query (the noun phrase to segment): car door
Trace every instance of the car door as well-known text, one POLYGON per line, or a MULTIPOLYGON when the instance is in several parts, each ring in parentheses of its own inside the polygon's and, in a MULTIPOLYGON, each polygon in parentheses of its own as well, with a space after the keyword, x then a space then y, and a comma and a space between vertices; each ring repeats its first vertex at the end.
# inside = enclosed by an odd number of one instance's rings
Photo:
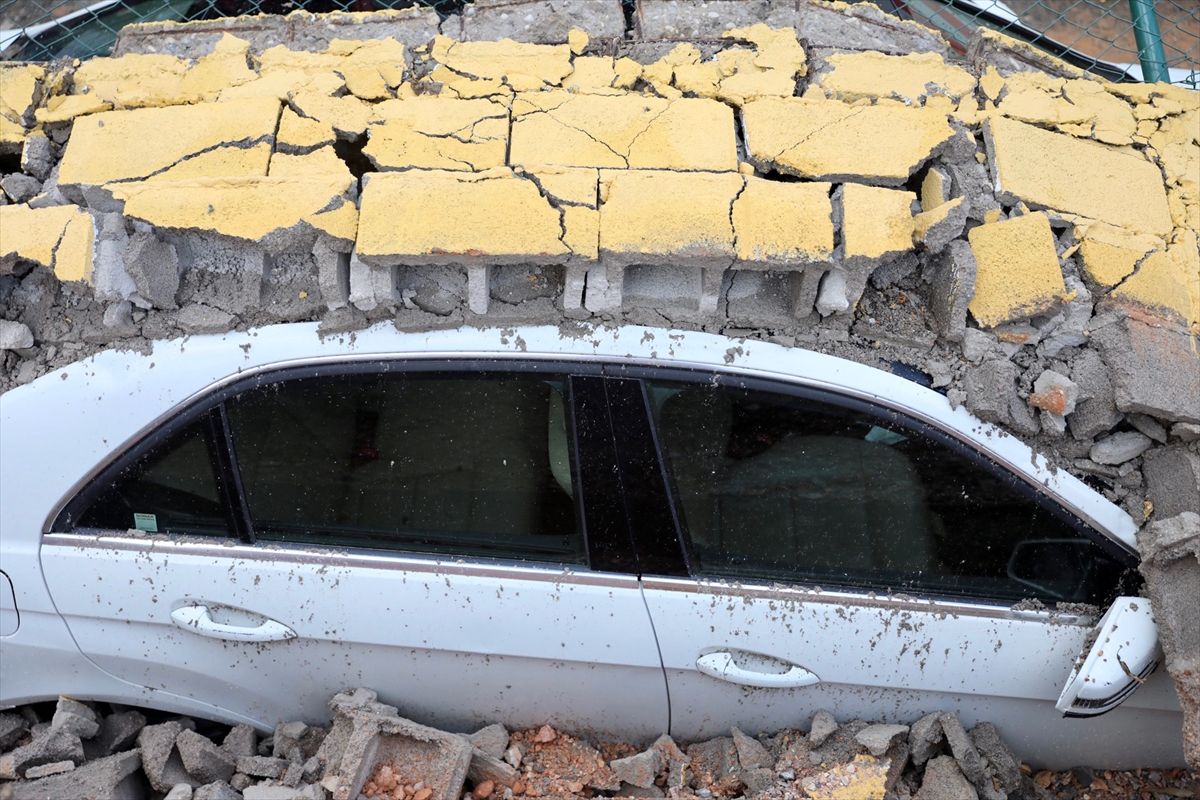
POLYGON ((642 402, 650 411, 672 494, 690 574, 686 577, 644 575, 643 589, 657 633, 671 694, 673 735, 689 741, 727 733, 732 723, 749 732, 805 728, 816 709, 829 709, 841 722, 857 718, 906 723, 934 710, 956 710, 967 726, 991 720, 1017 752, 1034 762, 1137 764, 1178 749, 1178 707, 1166 675, 1154 674, 1119 710, 1086 720, 1066 719, 1054 708, 1096 616, 1118 594, 1136 594, 1135 558, 979 454, 924 423, 870 403, 791 385, 703 373, 681 376, 648 372, 642 402))
POLYGON ((250 377, 180 415, 108 469, 65 510, 43 543, 42 564, 54 601, 83 652, 112 675, 270 726, 285 718, 327 718, 330 694, 351 687, 369 686, 411 719, 451 730, 467 730, 491 722, 611 731, 639 739, 655 736, 668 726, 666 693, 653 633, 638 584, 625 521, 612 497, 615 473, 602 378, 550 365, 387 361, 291 368, 250 377))

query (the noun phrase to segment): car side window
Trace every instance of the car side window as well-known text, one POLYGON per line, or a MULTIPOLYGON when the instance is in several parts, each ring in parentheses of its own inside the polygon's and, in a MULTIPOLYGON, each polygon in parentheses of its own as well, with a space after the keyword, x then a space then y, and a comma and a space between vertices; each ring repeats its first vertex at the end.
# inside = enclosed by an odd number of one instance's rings
POLYGON ((103 489, 79 520, 79 527, 123 530, 132 529, 165 533, 231 536, 227 505, 206 415, 190 424, 123 469, 117 479, 103 489))
POLYGON ((577 517, 572 480, 565 378, 530 374, 483 375, 476 373, 334 375, 286 380, 250 390, 226 402, 237 462, 255 532, 259 539, 430 552, 452 556, 483 556, 585 564, 584 540, 577 517))
POLYGON ((692 571, 705 576, 793 581, 824 586, 839 585, 885 591, 913 591, 1011 601, 1034 596, 1042 601, 1105 602, 1118 586, 1123 568, 1119 562, 1070 525, 1045 510, 996 470, 986 468, 896 415, 855 410, 814 399, 717 385, 648 381, 659 438, 686 530, 692 571))

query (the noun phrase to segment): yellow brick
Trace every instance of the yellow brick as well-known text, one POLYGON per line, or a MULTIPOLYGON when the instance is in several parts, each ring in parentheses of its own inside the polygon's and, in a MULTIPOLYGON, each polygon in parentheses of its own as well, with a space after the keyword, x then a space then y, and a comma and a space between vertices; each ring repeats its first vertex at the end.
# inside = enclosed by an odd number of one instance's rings
POLYGON ((625 57, 614 60, 614 69, 617 75, 617 79, 613 85, 616 88, 631 88, 641 77, 643 70, 642 65, 632 59, 625 57))
POLYGON ((920 197, 922 211, 927 212, 939 207, 944 204, 949 193, 949 188, 946 184, 946 179, 943 173, 937 169, 929 169, 922 183, 920 197))
POLYGON ((914 225, 911 206, 917 195, 911 192, 856 184, 844 184, 842 191, 843 220, 842 228, 846 259, 860 257, 874 259, 912 250, 914 225))
MULTIPOLYGON (((262 142, 271 143, 280 109, 278 101, 267 99, 185 106, 112 111, 77 118, 60 167, 59 183, 69 185, 93 185, 148 177, 198 154, 224 144, 262 142)), ((249 174, 265 174, 265 164, 259 169, 256 162, 249 174)))
POLYGON ((26 133, 22 125, 11 120, 6 116, 0 115, 0 153, 20 153, 22 148, 26 133))
POLYGON ((33 108, 39 98, 39 83, 45 75, 44 68, 34 65, 2 64, 0 68, 0 116, 8 117, 12 122, 19 123, 33 108))
POLYGON ((1140 157, 1119 152, 1103 145, 1052 132, 996 116, 985 127, 993 173, 1000 190, 1032 205, 1076 214, 1145 233, 1163 236, 1171 230, 1172 224, 1161 174, 1156 166, 1140 157))
POLYGON ((997 69, 993 66, 988 66, 985 70, 979 81, 979 87, 987 98, 994 102, 998 100, 1001 92, 1004 87, 1004 80, 997 69))
POLYGON ((544 193, 552 197, 557 203, 582 206, 594 209, 599 208, 598 190, 599 170, 586 168, 567 168, 543 166, 528 171, 544 193))
POLYGON ((817 77, 816 84, 829 95, 845 101, 851 101, 863 98, 896 98, 918 105, 928 96, 936 94, 946 95, 956 101, 974 90, 975 78, 962 68, 946 64, 942 56, 934 53, 921 53, 898 56, 869 51, 861 53, 841 53, 828 56, 827 61, 833 69, 817 77))
POLYGON ((578 56, 584 52, 589 42, 589 38, 587 33, 581 30, 572 28, 568 34, 568 43, 570 50, 573 55, 578 56))
POLYGON ((241 85, 257 79, 259 75, 248 66, 249 43, 226 33, 216 44, 212 53, 199 59, 183 76, 180 87, 183 96, 214 100, 226 88, 241 85))
POLYGON ((449 98, 467 99, 486 98, 512 98, 513 89, 500 79, 477 80, 457 73, 440 64, 425 78, 428 84, 442 84, 440 95, 449 98))
POLYGON ((1116 145, 1129 145, 1136 130, 1136 123, 1128 104, 1107 92, 1099 82, 1084 79, 1066 81, 1063 92, 1068 100, 1090 116, 1093 125, 1092 134, 1098 141, 1116 145))
POLYGON ((402 83, 406 66, 403 44, 391 37, 379 40, 356 41, 336 40, 330 43, 328 51, 348 53, 339 68, 351 93, 364 100, 384 100, 392 97, 391 90, 402 83))
POLYGON ((567 206, 562 209, 565 229, 563 241, 570 249, 572 253, 570 261, 574 263, 595 262, 598 258, 600 219, 600 213, 597 209, 574 206, 567 206))
POLYGON ((1004 221, 980 226, 969 231, 968 238, 977 266, 975 294, 969 305, 969 310, 981 326, 991 327, 1044 313, 1068 298, 1060 267, 1048 218, 1044 213, 1032 213, 1004 221))
POLYGON ((518 95, 514 102, 510 163, 514 164, 724 171, 737 169, 736 140, 732 109, 714 100, 689 98, 672 101, 641 95, 608 96, 571 94, 562 90, 518 95))
POLYGON ((297 115, 290 107, 284 107, 281 115, 276 138, 277 147, 304 150, 332 144, 336 139, 336 134, 331 125, 297 115))
POLYGON ((667 99, 678 99, 683 93, 672 85, 677 70, 681 67, 699 65, 701 58, 701 52, 692 43, 681 43, 657 61, 644 67, 642 71, 642 77, 654 90, 660 96, 667 99))
POLYGON ((457 73, 481 79, 504 80, 517 91, 534 91, 546 86, 559 86, 564 78, 572 71, 570 46, 566 45, 545 45, 518 43, 508 39, 492 42, 457 42, 438 35, 433 46, 432 55, 436 61, 457 73))
POLYGON ((44 124, 68 121, 78 116, 111 110, 112 104, 92 95, 55 96, 47 104, 47 108, 39 108, 35 110, 35 118, 38 123, 44 124))
POLYGON ((1100 287, 1109 288, 1119 283, 1133 271, 1137 263, 1149 252, 1163 247, 1162 239, 1136 233, 1102 223, 1097 222, 1085 227, 1076 227, 1076 237, 1081 240, 1079 254, 1085 274, 1100 287))
POLYGON ((352 95, 337 97, 329 96, 317 91, 304 91, 289 95, 291 102, 302 115, 328 125, 341 135, 349 137, 356 137, 364 134, 372 115, 373 106, 352 95))
POLYGON ((746 104, 742 111, 747 146, 751 157, 761 170, 776 167, 784 172, 817 179, 862 178, 897 184, 904 182, 932 153, 934 149, 954 135, 944 115, 933 110, 886 106, 851 106, 840 102, 805 98, 759 99, 746 104))
POLYGON ((146 179, 148 180, 177 180, 204 177, 266 176, 272 155, 272 148, 268 142, 261 142, 249 148, 231 147, 219 147, 186 159, 167 169, 146 179))
POLYGON ((356 238, 359 214, 355 203, 347 199, 343 198, 334 202, 333 207, 305 217, 304 221, 315 228, 327 234, 348 244, 353 244, 356 238))
POLYGON ((793 77, 807 75, 807 57, 803 47, 798 43, 794 28, 770 28, 767 24, 760 23, 742 28, 729 30, 721 34, 723 38, 743 39, 754 43, 756 52, 755 62, 758 67, 767 70, 780 70, 793 77))
POLYGON ((335 176, 346 177, 351 176, 348 166, 336 154, 331 146, 319 148, 312 152, 304 155, 291 155, 284 153, 275 153, 270 159, 270 166, 267 174, 272 177, 292 177, 335 176))
POLYGON ((613 87, 618 78, 613 58, 597 56, 579 56, 574 59, 572 73, 564 79, 563 84, 569 91, 584 94, 608 94, 612 95, 625 94, 622 90, 613 87))
POLYGON ((563 231, 558 210, 540 195, 535 182, 517 176, 505 167, 474 174, 446 171, 416 171, 372 174, 363 190, 358 238, 358 256, 369 262, 385 264, 467 264, 479 262, 491 264, 536 264, 563 263, 571 253, 562 240, 563 231), (397 220, 411 220, 419 224, 397 224, 397 220))
POLYGON ((149 181, 113 184, 107 187, 115 197, 125 201, 125 214, 165 229, 210 232, 257 243, 272 233, 290 230, 311 219, 343 197, 355 180, 349 174, 342 176, 295 178, 260 177, 204 178, 176 181, 149 181))
POLYGON ((16 258, 33 262, 48 268, 53 266, 55 250, 71 220, 88 215, 76 206, 58 206, 34 209, 26 205, 0 205, 0 262, 16 258))
POLYGON ((913 228, 912 235, 914 243, 924 244, 928 233, 932 227, 946 219, 950 213, 964 202, 964 197, 957 197, 934 208, 917 214, 913 218, 913 228))
POLYGON ((132 54, 117 58, 95 58, 85 61, 74 73, 74 93, 89 94, 111 103, 118 108, 130 108, 164 106, 191 102, 198 98, 184 94, 182 85, 184 76, 188 70, 188 61, 173 56, 158 54, 132 54))
POLYGON ((374 107, 375 119, 369 128, 370 140, 364 152, 380 170, 406 169, 412 167, 457 170, 480 170, 504 165, 508 133, 508 112, 505 106, 486 99, 461 100, 422 95, 402 100, 389 100, 374 107))
POLYGON ((624 171, 601 170, 600 246, 602 259, 617 265, 669 263, 676 264, 682 261, 699 266, 729 266, 735 258, 734 239, 730 216, 731 205, 744 184, 744 177, 736 173, 679 172, 638 170, 624 171))
POLYGON ((59 281, 92 281, 93 253, 95 229, 91 215, 81 211, 70 219, 56 250, 54 258, 54 272, 59 281))
POLYGON ((736 240, 736 253, 740 266, 765 269, 777 269, 802 266, 809 263, 826 261, 832 256, 834 232, 830 194, 831 184, 815 182, 780 182, 747 176, 745 188, 733 203, 732 219, 736 240))
MULTIPOLYGON (((1175 318, 1187 324, 1193 324, 1197 322, 1189 289, 1189 281, 1186 273, 1187 259, 1180 252, 1180 258, 1176 258, 1171 251, 1156 251, 1147 256, 1134 273, 1110 293, 1114 298, 1135 303, 1152 312, 1175 318)), ((1196 243, 1194 233, 1189 243, 1194 248, 1196 243)), ((1182 250, 1185 245, 1181 244, 1171 248, 1182 250)))

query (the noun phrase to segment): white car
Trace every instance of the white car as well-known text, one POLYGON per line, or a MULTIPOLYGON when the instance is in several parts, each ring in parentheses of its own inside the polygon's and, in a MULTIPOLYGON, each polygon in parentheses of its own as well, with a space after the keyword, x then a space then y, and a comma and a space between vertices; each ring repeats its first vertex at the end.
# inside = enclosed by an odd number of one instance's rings
POLYGON ((967 725, 989 719, 1021 757, 1035 766, 1182 764, 1180 706, 1160 658, 1150 604, 1139 598, 1133 522, 1124 512, 1017 440, 913 382, 849 361, 761 342, 669 330, 542 327, 402 333, 385 323, 352 335, 319 336, 314 324, 287 325, 156 343, 152 354, 108 351, 0 396, 0 596, 0 707, 67 696, 153 707, 268 729, 283 719, 323 720, 333 691, 367 685, 414 720, 456 731, 495 721, 645 741, 664 731, 685 742, 725 733, 805 727, 817 708, 839 717, 909 722, 932 710, 955 710, 967 725))

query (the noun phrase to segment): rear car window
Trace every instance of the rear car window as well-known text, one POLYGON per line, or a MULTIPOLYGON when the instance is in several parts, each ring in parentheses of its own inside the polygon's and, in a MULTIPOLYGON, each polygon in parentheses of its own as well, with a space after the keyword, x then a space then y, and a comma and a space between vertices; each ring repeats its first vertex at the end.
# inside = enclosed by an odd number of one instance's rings
POLYGON ((183 534, 231 536, 229 508, 220 478, 207 416, 203 416, 158 445, 124 469, 117 478, 102 491, 79 520, 80 527, 183 534))
POLYGON ((732 387, 651 381, 649 385, 660 440, 686 530, 691 568, 699 575, 862 587, 882 591, 917 591, 1012 601, 1033 596, 1044 601, 1105 602, 1117 587, 1124 567, 1097 545, 1018 490, 1007 474, 981 465, 894 416, 879 416, 810 399, 732 387))
POLYGON ((248 391, 226 402, 237 463, 257 538, 338 546, 377 547, 460 556, 485 556, 584 564, 585 550, 574 498, 567 419, 566 379, 543 375, 382 374, 327 376, 287 380, 248 391))

